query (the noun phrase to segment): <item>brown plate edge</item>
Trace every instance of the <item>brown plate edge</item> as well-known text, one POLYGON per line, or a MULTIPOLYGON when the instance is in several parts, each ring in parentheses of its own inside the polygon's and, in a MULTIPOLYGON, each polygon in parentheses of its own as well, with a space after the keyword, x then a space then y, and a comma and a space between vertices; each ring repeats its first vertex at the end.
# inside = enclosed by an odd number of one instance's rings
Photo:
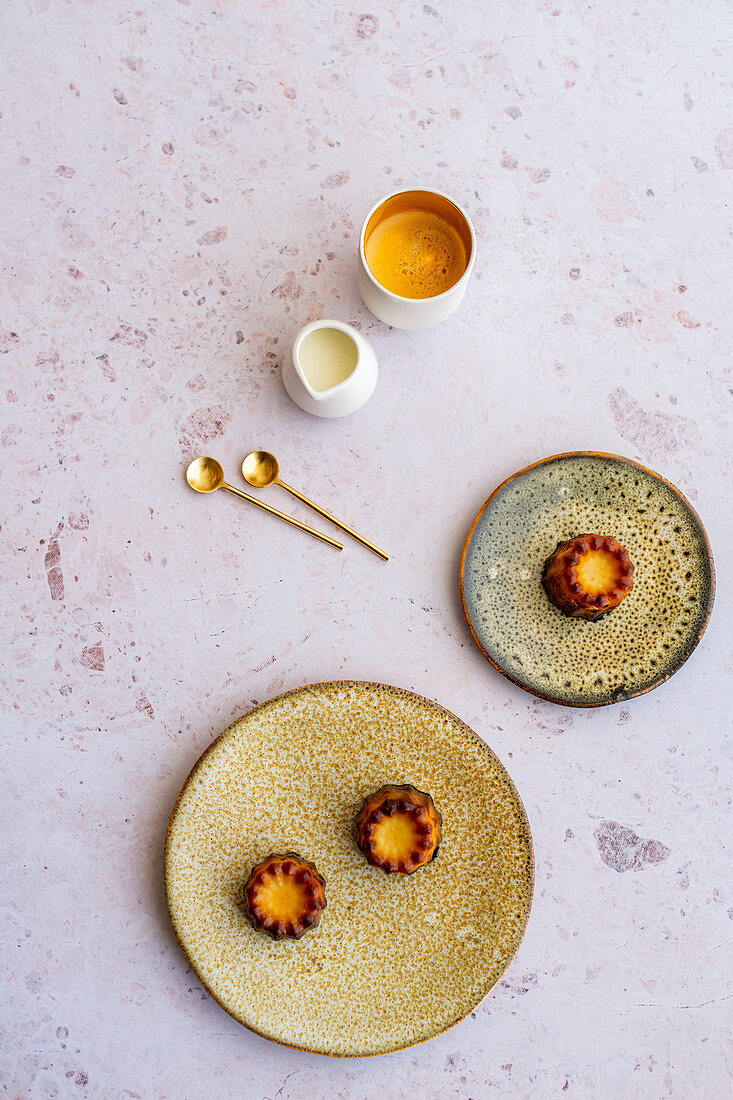
POLYGON ((523 941, 532 907, 535 883, 535 862, 533 837, 525 807, 514 782, 502 762, 484 739, 454 713, 435 701, 410 690, 372 681, 338 680, 317 682, 292 689, 265 701, 239 717, 207 746, 192 767, 179 792, 167 826, 164 848, 164 875, 167 912, 177 941, 190 966, 207 992, 222 1009, 246 1029, 259 1037, 287 1048, 325 1057, 356 1059, 381 1056, 423 1044, 446 1032, 464 1020, 493 990, 512 964, 523 941), (495 980, 462 1015, 426 1037, 385 1049, 355 1054, 337 1054, 285 1042, 265 1034, 230 1012, 209 987, 190 958, 181 940, 171 911, 168 886, 168 853, 171 830, 183 793, 208 754, 225 738, 231 735, 242 720, 251 714, 272 705, 289 696, 316 688, 351 686, 385 688, 398 694, 410 695, 449 716, 465 728, 496 762, 514 794, 520 813, 528 843, 529 861, 527 870, 529 890, 523 922, 516 945, 505 967, 495 980))
POLYGON ((666 681, 682 667, 702 639, 711 616, 715 597, 716 577, 712 549, 706 529, 695 508, 678 488, 657 472, 632 459, 614 453, 593 451, 571 451, 553 455, 530 464, 512 474, 496 487, 481 507, 474 519, 463 546, 459 568, 459 591, 463 614, 474 642, 482 654, 499 673, 526 692, 556 705, 585 709, 611 705, 631 699, 647 693, 666 681), (586 457, 617 460, 635 467, 659 481, 678 497, 689 510, 698 525, 710 570, 710 587, 706 614, 696 635, 674 666, 652 683, 643 688, 617 699, 608 699, 596 702, 571 702, 542 693, 523 684, 494 660, 483 647, 474 629, 468 612, 464 587, 464 570, 468 548, 474 532, 484 512, 495 496, 511 482, 534 468, 545 465, 560 459, 586 457))

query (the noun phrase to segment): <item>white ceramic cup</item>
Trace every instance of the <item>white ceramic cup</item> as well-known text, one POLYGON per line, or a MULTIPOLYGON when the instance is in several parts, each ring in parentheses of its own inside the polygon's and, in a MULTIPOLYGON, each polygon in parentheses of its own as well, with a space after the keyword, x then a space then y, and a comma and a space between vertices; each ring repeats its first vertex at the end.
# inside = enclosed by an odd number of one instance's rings
POLYGON ((375 204, 364 219, 359 242, 359 263, 357 277, 360 293, 367 307, 381 320, 397 328, 415 330, 428 328, 443 321, 455 311, 463 298, 475 263, 476 243, 475 232, 469 217, 459 204, 444 193, 429 188, 403 188, 386 195, 375 204), (390 291, 376 279, 367 262, 365 246, 372 231, 392 212, 408 207, 423 208, 444 217, 460 235, 466 252, 467 266, 458 281, 441 294, 427 298, 405 297, 390 291))
POLYGON ((312 322, 299 330, 283 362, 282 370, 283 384, 291 399, 303 410, 317 416, 328 418, 342 417, 355 411, 369 399, 375 389, 378 373, 377 359, 373 348, 363 335, 351 326, 336 320, 324 319, 312 322), (336 384, 328 385, 328 375, 319 367, 318 356, 330 352, 329 344, 338 342, 336 384), (338 341, 328 337, 334 330, 347 339, 338 341))

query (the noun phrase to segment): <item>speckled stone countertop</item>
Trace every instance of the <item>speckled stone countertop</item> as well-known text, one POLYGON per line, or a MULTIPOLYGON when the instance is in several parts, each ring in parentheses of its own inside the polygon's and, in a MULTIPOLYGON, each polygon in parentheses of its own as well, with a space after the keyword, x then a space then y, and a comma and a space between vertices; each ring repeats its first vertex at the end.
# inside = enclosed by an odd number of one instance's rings
MULTIPOLYGON (((723 839, 730 830, 729 694, 731 679, 731 421, 729 204, 733 179, 733 114, 724 72, 731 41, 730 7, 722 0, 574 5, 566 1, 373 4, 367 9, 298 0, 267 4, 158 0, 134 10, 114 1, 33 0, 4 12, 1 121, 5 175, 0 322, 4 655, 0 674, 3 844, 0 1084, 5 1096, 293 1100, 429 1097, 721 1097, 730 1090, 731 896, 723 839), (161 858, 167 820, 186 773, 213 737, 256 703, 302 684, 341 677, 389 682, 440 701, 487 740, 517 783, 533 828, 537 865, 534 907, 521 950, 504 979, 470 1018, 425 1046, 367 1061, 335 1061, 280 1048, 242 1029, 199 986, 175 941, 165 909, 161 858), (497 674, 472 643, 458 600, 459 553, 475 513, 491 490, 513 471, 549 454, 584 448, 622 453, 657 470, 686 493, 706 524, 718 565, 718 599, 706 637, 681 671, 651 694, 586 712, 538 701, 497 674), (472 214, 480 244, 474 277, 458 314, 430 333, 393 332, 370 315, 357 296, 355 254, 361 217, 381 193, 417 182, 451 192, 472 214), (320 315, 360 326, 380 357, 378 389, 363 410, 342 421, 318 421, 290 404, 278 374, 292 332, 320 315), (387 565, 350 541, 342 555, 229 496, 194 497, 182 474, 197 453, 220 457, 232 479, 244 453, 258 445, 279 455, 284 476, 393 553, 387 565)), ((274 487, 266 498, 308 520, 311 516, 274 487)))

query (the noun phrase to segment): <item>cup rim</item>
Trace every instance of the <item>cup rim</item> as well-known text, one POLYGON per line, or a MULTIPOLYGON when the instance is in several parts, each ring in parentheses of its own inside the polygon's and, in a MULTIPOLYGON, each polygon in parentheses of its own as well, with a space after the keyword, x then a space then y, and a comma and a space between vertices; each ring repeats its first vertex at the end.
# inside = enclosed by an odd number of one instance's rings
POLYGON ((361 357, 361 350, 357 337, 359 332, 346 323, 333 319, 324 318, 315 320, 302 327, 296 335, 292 347, 291 356, 294 368, 310 397, 319 402, 327 399, 337 392, 341 391, 352 378, 358 367, 361 357), (356 350, 356 360, 352 370, 348 376, 336 385, 325 390, 317 391, 312 388, 302 367, 299 356, 299 349, 305 338, 315 331, 322 328, 334 328, 343 332, 352 340, 356 350))
POLYGON ((438 189, 425 186, 410 186, 398 188, 382 196, 372 207, 366 215, 361 226, 359 245, 359 253, 365 273, 376 288, 394 302, 416 305, 422 303, 434 303, 442 301, 452 294, 468 280, 473 269, 476 253, 476 237, 473 223, 463 206, 450 195, 438 189), (415 298, 403 296, 392 292, 377 280, 371 270, 367 261, 364 247, 366 228, 373 214, 388 200, 398 195, 412 192, 424 192, 444 198, 456 208, 464 219, 469 231, 471 242, 471 256, 464 272, 457 282, 440 294, 425 298, 415 298))

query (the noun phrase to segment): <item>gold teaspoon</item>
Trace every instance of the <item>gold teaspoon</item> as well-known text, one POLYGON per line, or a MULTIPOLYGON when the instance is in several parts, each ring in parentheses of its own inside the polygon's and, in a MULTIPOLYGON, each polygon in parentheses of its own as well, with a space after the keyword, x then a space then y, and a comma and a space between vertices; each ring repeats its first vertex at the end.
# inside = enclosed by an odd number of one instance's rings
POLYGON ((342 550, 342 544, 296 519, 270 506, 232 486, 225 482, 223 468, 218 461, 210 457, 199 457, 190 463, 186 472, 186 479, 191 488, 200 493, 209 493, 222 488, 261 508, 336 548, 342 550))
POLYGON ((242 464, 242 473, 247 483, 258 488, 265 487, 271 484, 277 484, 303 503, 311 508, 386 561, 390 560, 389 555, 370 541, 326 511, 292 487, 281 480, 279 476, 279 465, 275 456, 265 451, 254 451, 246 456, 242 464))

